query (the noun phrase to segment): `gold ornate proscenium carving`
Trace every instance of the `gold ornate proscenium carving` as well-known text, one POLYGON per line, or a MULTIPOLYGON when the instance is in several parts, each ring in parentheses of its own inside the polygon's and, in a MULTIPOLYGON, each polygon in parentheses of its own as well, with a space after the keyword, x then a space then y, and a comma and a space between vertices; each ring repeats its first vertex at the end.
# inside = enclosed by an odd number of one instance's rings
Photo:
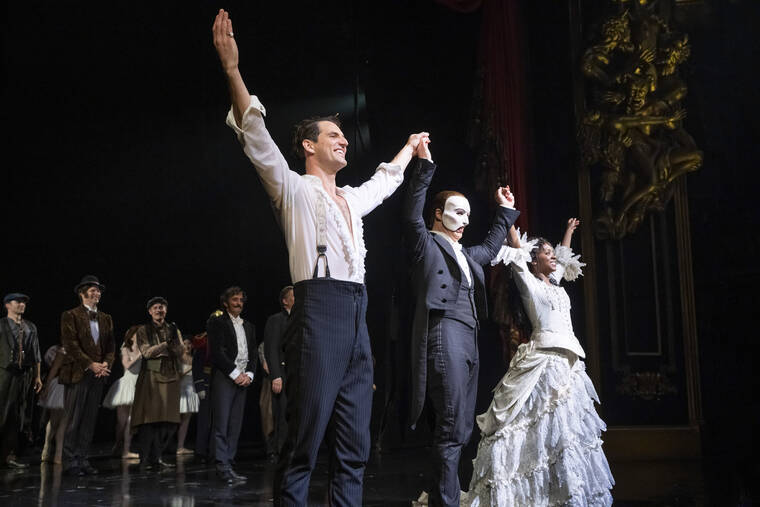
POLYGON ((663 209, 673 196, 674 180, 702 166, 703 155, 681 124, 686 114, 682 104, 687 88, 678 71, 680 65, 690 56, 689 36, 673 31, 658 10, 659 2, 612 0, 618 10, 604 21, 598 39, 584 53, 581 64, 588 92, 587 106, 579 128, 579 137, 584 164, 600 171, 599 195, 600 205, 595 217, 595 232, 600 239, 619 239, 635 231, 650 211, 663 209))

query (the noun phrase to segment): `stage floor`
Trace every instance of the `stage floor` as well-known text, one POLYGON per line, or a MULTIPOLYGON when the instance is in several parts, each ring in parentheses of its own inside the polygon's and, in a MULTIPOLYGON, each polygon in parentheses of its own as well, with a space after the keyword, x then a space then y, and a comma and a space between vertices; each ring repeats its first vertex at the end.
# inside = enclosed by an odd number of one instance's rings
MULTIPOLYGON (((137 460, 127 462, 101 454, 90 460, 100 472, 97 476, 73 477, 62 475, 60 466, 34 464, 22 471, 0 469, 0 506, 92 506, 97 505, 148 506, 153 505, 191 507, 229 505, 272 505, 272 481, 274 466, 266 462, 257 448, 243 448, 238 456, 237 472, 248 477, 248 482, 230 486, 217 479, 214 468, 201 463, 192 456, 179 457, 176 468, 140 473, 137 460)), ((698 463, 673 463, 677 468, 673 481, 669 482, 663 469, 656 472, 664 483, 662 491, 645 493, 646 486, 651 486, 651 478, 645 477, 645 471, 652 469, 652 463, 626 464, 611 464, 618 485, 613 491, 616 506, 707 505, 701 485, 701 468, 698 463)), ((364 506, 410 506, 425 486, 424 474, 428 460, 427 449, 419 448, 372 455, 365 477, 364 506)), ((321 456, 312 478, 309 505, 326 505, 327 477, 326 456, 321 456)))

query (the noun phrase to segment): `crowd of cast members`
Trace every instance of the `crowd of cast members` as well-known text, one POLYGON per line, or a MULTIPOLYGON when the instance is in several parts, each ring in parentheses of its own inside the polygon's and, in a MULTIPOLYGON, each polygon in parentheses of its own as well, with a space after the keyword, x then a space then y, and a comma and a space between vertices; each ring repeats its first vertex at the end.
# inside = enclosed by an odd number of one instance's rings
POLYGON ((3 299, 7 315, 0 320, 0 463, 11 469, 28 469, 28 460, 19 458, 22 439, 33 434, 35 402, 41 409, 45 432, 41 463, 61 466, 66 474, 79 476, 99 473, 90 460, 90 449, 100 406, 116 411, 115 442, 111 453, 139 464, 140 470, 175 467, 173 460, 165 459, 166 449, 176 437, 176 456, 196 454, 201 461, 215 464, 220 477, 229 482, 246 480, 231 468, 236 454, 248 390, 256 373, 259 356, 267 377, 261 399, 278 406, 274 410, 264 402, 261 407, 269 422, 263 425, 268 454, 274 461, 281 448, 284 409, 279 409, 284 374, 280 373, 285 365, 276 353, 294 296, 290 285, 280 292, 281 311, 269 318, 262 347, 256 347, 255 327, 241 316, 247 298, 241 287, 230 287, 220 295, 220 308, 208 318, 206 331, 192 338, 183 336, 177 325, 167 319, 169 302, 157 295, 146 302, 147 322, 129 327, 118 353, 124 370, 103 396, 116 356, 112 318, 98 308, 106 287, 95 276, 87 275, 73 288, 80 304, 62 313, 60 342, 48 348, 44 356, 47 373, 43 378, 37 326, 23 317, 30 298, 23 293, 8 293, 3 299), (195 451, 185 446, 191 415, 198 414, 195 451), (269 347, 274 355, 268 362, 264 347, 269 347), (137 447, 131 444, 136 435, 137 447))

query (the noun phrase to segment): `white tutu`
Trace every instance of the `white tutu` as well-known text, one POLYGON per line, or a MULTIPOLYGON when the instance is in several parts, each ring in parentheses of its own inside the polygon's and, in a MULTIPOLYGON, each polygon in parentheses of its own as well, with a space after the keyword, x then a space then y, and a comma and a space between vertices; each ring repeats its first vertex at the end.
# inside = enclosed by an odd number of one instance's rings
POLYGON ((473 507, 496 506, 608 506, 612 504, 610 490, 614 483, 602 446, 601 433, 607 428, 595 411, 594 404, 598 397, 580 359, 571 364, 572 353, 535 349, 532 342, 521 346, 509 370, 495 391, 493 401, 487 412, 478 417, 478 424, 483 431, 476 458, 469 492, 462 496, 462 504, 473 507))
POLYGON ((199 410, 199 398, 194 388, 192 374, 188 372, 182 376, 180 383, 180 413, 197 413, 199 410))
POLYGON ((142 358, 133 364, 129 369, 125 371, 123 376, 115 382, 110 388, 103 402, 103 406, 110 409, 114 409, 118 406, 125 406, 132 405, 135 397, 135 388, 142 362, 142 358))
POLYGON ((58 382, 58 377, 54 377, 50 382, 47 392, 47 396, 39 399, 38 404, 40 406, 51 410, 64 408, 64 393, 65 387, 58 382))

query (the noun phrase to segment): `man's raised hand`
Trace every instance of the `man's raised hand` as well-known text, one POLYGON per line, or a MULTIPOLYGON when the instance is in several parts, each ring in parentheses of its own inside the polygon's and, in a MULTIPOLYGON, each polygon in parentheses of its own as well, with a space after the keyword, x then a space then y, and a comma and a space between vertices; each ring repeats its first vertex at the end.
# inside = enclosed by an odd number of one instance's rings
POLYGON ((497 189, 495 197, 497 204, 513 209, 515 205, 515 200, 514 196, 511 191, 508 185, 505 187, 500 187, 497 189))
POLYGON ((223 70, 228 72, 237 68, 239 60, 238 48, 235 40, 231 21, 228 14, 225 10, 220 9, 216 17, 212 28, 213 38, 213 42, 218 54, 223 70))
POLYGON ((432 157, 431 153, 429 149, 430 140, 429 136, 425 135, 425 136, 421 137, 416 150, 415 154, 418 158, 422 159, 426 159, 432 162, 432 157))

